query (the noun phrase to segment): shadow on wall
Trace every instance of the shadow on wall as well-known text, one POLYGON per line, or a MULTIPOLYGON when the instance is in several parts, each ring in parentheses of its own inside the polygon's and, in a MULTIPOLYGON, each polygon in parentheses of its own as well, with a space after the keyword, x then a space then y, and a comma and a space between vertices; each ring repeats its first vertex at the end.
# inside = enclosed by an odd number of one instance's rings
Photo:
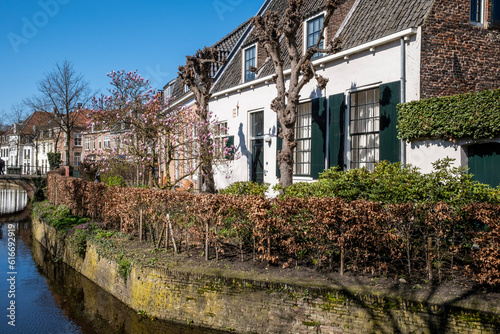
MULTIPOLYGON (((402 302, 386 300, 382 298, 375 300, 363 297, 371 295, 369 289, 358 288, 354 291, 339 283, 339 290, 343 300, 355 307, 360 308, 367 314, 367 320, 370 324, 373 333, 405 333, 414 328, 408 327, 408 319, 403 318, 410 310, 412 325, 418 327, 424 332, 432 334, 469 332, 474 333, 500 333, 500 318, 497 305, 498 293, 489 295, 495 292, 491 287, 479 285, 466 289, 454 291, 447 285, 441 284, 436 280, 424 288, 419 285, 403 284, 394 284, 386 289, 387 295, 403 295, 408 296, 408 300, 419 300, 414 302, 402 302), (466 305, 474 305, 474 309, 469 309, 466 305)), ((359 288, 363 286, 362 282, 356 282, 359 288)))
POLYGON ((246 146, 246 140, 245 135, 243 129, 243 123, 240 123, 238 130, 238 133, 239 143, 237 147, 235 147, 235 151, 236 153, 239 149, 241 153, 241 155, 246 157, 249 158, 250 156, 250 152, 249 152, 247 147, 246 146))
POLYGON ((445 148, 453 148, 456 152, 460 147, 460 145, 456 145, 458 144, 442 139, 444 140, 428 140, 413 142, 411 144, 411 148, 414 149, 419 149, 423 147, 430 148, 431 146, 435 146, 445 148))

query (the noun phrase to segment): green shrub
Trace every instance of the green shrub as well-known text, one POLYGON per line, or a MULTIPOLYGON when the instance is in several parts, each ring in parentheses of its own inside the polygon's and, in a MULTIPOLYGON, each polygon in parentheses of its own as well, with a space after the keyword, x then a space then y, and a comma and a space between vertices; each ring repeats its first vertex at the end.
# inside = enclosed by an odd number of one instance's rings
POLYGON ((108 186, 116 186, 125 187, 126 185, 126 184, 122 177, 118 175, 114 175, 116 176, 110 176, 103 180, 108 186))
POLYGON ((284 191, 284 196, 304 198, 313 197, 339 197, 349 201, 361 199, 385 203, 430 203, 443 202, 456 206, 462 206, 472 202, 500 203, 499 189, 493 189, 472 179, 472 175, 468 174, 466 169, 459 167, 450 167, 454 159, 447 158, 433 163, 434 171, 428 174, 422 174, 419 169, 411 166, 402 167, 400 163, 381 162, 376 165, 373 172, 364 169, 355 169, 347 171, 340 171, 336 168, 332 168, 323 172, 317 182, 309 183, 295 183, 284 191))
POLYGON ((47 156, 49 164, 50 170, 53 170, 59 168, 61 161, 61 153, 59 153, 50 152, 46 154, 48 155, 47 156))
POLYGON ((117 257, 118 268, 118 272, 125 282, 126 282, 130 274, 132 265, 132 262, 126 258, 123 252, 117 257))
POLYGON ((221 194, 240 195, 264 195, 269 188, 269 184, 265 183, 264 184, 260 184, 250 181, 245 182, 236 182, 230 185, 226 188, 220 191, 221 194))
POLYGON ((39 202, 43 202, 45 199, 45 195, 43 189, 38 188, 34 193, 33 197, 32 198, 32 203, 39 202))
POLYGON ((69 237, 69 241, 71 249, 82 258, 84 259, 85 257, 86 252, 87 248, 87 241, 89 237, 89 232, 86 230, 78 229, 74 231, 74 233, 69 237))

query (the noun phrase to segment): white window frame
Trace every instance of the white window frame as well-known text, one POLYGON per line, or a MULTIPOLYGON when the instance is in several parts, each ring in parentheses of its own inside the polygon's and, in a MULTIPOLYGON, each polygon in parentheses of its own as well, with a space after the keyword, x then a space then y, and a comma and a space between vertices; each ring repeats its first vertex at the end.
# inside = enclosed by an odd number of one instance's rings
POLYGON ((255 48, 255 62, 254 67, 258 68, 258 51, 259 51, 258 47, 258 43, 255 43, 243 49, 242 50, 242 82, 248 82, 252 81, 256 79, 257 73, 254 73, 254 78, 250 80, 247 80, 246 73, 246 51, 247 51, 252 48, 255 48))
POLYGON ((80 151, 76 152, 73 152, 73 165, 75 166, 79 166, 81 162, 82 158, 82 152, 78 152, 80 151))
POLYGON ((480 2, 479 5, 479 10, 480 20, 478 21, 472 20, 472 1, 474 0, 469 0, 469 21, 471 25, 480 26, 480 27, 484 27, 485 19, 485 4, 486 0, 475 0, 477 2, 475 3, 480 2))
POLYGON ((80 133, 74 133, 73 138, 75 148, 76 147, 82 147, 82 134, 80 133))
MULTIPOLYGON (((326 11, 323 11, 319 13, 311 17, 310 17, 303 22, 303 54, 304 52, 304 55, 308 48, 307 42, 308 32, 308 23, 311 21, 323 16, 323 19, 326 15, 326 11)), ((328 39, 328 29, 325 29, 324 36, 323 35, 324 46, 326 45, 325 44, 328 39)), ((325 55, 322 53, 319 54, 322 56, 317 56, 312 58, 313 60, 321 57, 325 55)), ((324 25, 324 20, 323 23, 324 25)))
POLYGON ((111 148, 111 146, 110 135, 104 135, 103 138, 103 148, 109 148, 107 149, 111 148))
POLYGON ((297 142, 297 146, 294 151, 294 157, 293 176, 301 178, 302 177, 310 177, 311 173, 312 136, 312 99, 308 99, 306 100, 300 101, 297 107, 297 117, 295 127, 295 138, 297 142), (309 128, 308 131, 309 136, 299 137, 299 129, 298 127, 300 123, 299 118, 299 107, 307 104, 309 105, 310 113, 305 115, 309 115, 308 120, 308 125, 300 127, 303 129, 309 128), (298 156, 299 152, 301 154, 308 153, 308 157, 301 159, 300 165, 301 167, 300 173, 297 172, 297 168, 299 167, 299 161, 298 156), (306 147, 308 146, 308 149, 299 151, 300 143, 305 143, 306 147), (304 166, 306 166, 304 171, 304 166))
POLYGON ((85 136, 85 151, 90 151, 91 147, 91 138, 87 136, 86 138, 85 136))
MULTIPOLYGON (((346 94, 347 102, 346 116, 347 124, 347 131, 346 152, 348 152, 347 162, 348 170, 361 167, 352 167, 355 162, 359 163, 362 161, 354 161, 353 156, 353 136, 360 136, 363 134, 361 132, 352 134, 353 130, 351 126, 352 121, 351 118, 351 109, 353 108, 352 101, 353 95, 372 90, 380 89, 380 84, 373 85, 368 85, 355 90, 350 91, 349 94, 346 94)), ((378 135, 378 147, 375 153, 374 163, 380 162, 380 103, 378 106, 378 125, 378 131, 367 132, 363 132, 367 134, 374 134, 378 135)), ((369 105, 366 102, 363 106, 369 105)), ((377 100, 377 95, 375 95, 375 100, 377 100)), ((367 164, 370 162, 366 162, 367 164)))

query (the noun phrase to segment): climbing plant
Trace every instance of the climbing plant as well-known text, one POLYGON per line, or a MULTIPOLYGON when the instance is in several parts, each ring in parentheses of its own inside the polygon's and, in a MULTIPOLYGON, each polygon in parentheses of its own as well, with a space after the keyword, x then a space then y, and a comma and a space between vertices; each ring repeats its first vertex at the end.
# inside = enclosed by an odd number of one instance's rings
POLYGON ((438 138, 452 141, 465 138, 480 139, 489 139, 500 136, 500 89, 496 89, 444 97, 437 97, 398 105, 398 124, 399 138, 408 142, 413 140, 425 138, 438 138))

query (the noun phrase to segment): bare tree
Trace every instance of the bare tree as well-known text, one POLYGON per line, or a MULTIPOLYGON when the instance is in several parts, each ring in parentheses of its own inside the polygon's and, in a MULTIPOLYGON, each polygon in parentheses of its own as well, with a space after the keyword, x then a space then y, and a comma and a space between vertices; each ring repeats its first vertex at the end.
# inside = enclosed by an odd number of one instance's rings
POLYGON ((44 78, 38 84, 38 90, 41 95, 25 100, 25 104, 37 111, 43 111, 51 113, 54 121, 60 131, 66 135, 66 145, 67 149, 65 153, 67 165, 71 165, 71 161, 70 157, 72 133, 77 129, 78 125, 85 116, 85 112, 81 112, 81 108, 89 102, 93 95, 89 87, 89 83, 85 80, 83 75, 76 72, 71 62, 66 60, 61 63, 56 63, 55 68, 52 72, 46 73, 44 78))
MULTIPOLYGON (((277 97, 271 102, 271 109, 277 113, 277 117, 281 127, 281 131, 279 135, 283 140, 282 150, 278 154, 278 164, 281 172, 280 185, 286 188, 291 185, 293 181, 294 151, 297 145, 295 137, 295 126, 301 89, 312 79, 316 78, 320 90, 325 88, 329 80, 317 74, 311 62, 312 58, 317 52, 331 54, 340 51, 340 39, 331 40, 326 48, 320 48, 326 29, 335 10, 340 5, 340 0, 325 0, 324 8, 325 12, 322 30, 315 46, 308 49, 304 54, 301 50, 303 46, 298 43, 298 32, 305 19, 303 12, 304 0, 288 0, 289 5, 285 12, 284 21, 280 24, 280 15, 274 11, 267 11, 264 16, 257 16, 252 19, 252 23, 255 27, 259 41, 265 48, 268 58, 274 66, 275 74, 273 78, 277 91, 277 97), (284 54, 280 47, 280 42, 283 39, 290 61, 291 71, 289 79, 285 74, 284 54), (288 78, 288 88, 284 85, 288 78)), ((253 67, 254 73, 260 70, 253 67)))
POLYGON ((206 47, 202 50, 198 50, 194 56, 187 56, 185 65, 179 67, 179 75, 183 84, 188 86, 190 90, 194 95, 196 103, 196 112, 201 121, 207 125, 196 130, 200 139, 200 149, 202 182, 202 189, 209 193, 215 193, 216 189, 214 180, 213 165, 214 158, 213 147, 211 143, 212 135, 210 127, 210 114, 207 107, 211 97, 211 91, 213 83, 213 79, 210 75, 213 63, 222 64, 226 63, 226 59, 220 59, 218 49, 211 47, 206 47))
POLYGON ((22 137, 23 123, 28 116, 28 114, 21 104, 13 105, 11 109, 10 120, 14 129, 13 133, 16 137, 16 150, 15 165, 18 166, 21 164, 19 159, 22 137))

